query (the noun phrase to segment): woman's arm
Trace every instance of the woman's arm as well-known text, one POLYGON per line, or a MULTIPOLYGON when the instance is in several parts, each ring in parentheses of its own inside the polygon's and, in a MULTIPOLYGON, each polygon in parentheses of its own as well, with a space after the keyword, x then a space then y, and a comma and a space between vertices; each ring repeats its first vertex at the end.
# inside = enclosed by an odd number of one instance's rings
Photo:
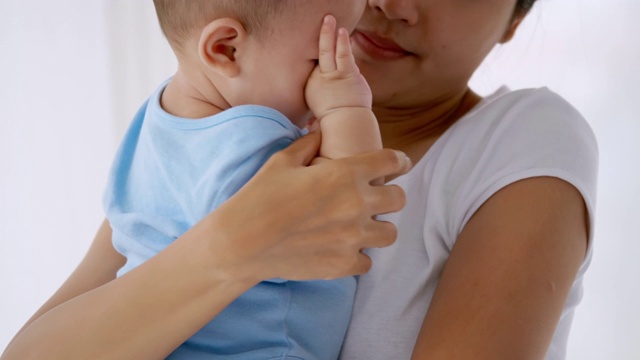
POLYGON ((271 158, 252 180, 234 196, 156 256, 123 276, 115 279, 115 272, 123 260, 110 245, 110 229, 104 223, 86 258, 66 283, 29 322, 14 339, 1 359, 162 359, 213 318, 231 302, 262 279, 274 278, 303 279, 334 278, 367 272, 371 260, 360 252, 360 248, 386 246, 394 241, 396 232, 393 225, 371 219, 375 214, 399 210, 404 204, 404 194, 400 188, 392 186, 369 186, 372 179, 408 171, 410 164, 402 155, 389 149, 306 167, 316 155, 320 144, 320 134, 310 134, 271 158))
POLYGON ((139 359, 163 358, 198 328, 198 324, 213 317, 235 298, 251 286, 249 282, 231 278, 215 271, 209 274, 202 255, 208 250, 199 239, 208 237, 209 226, 206 221, 199 225, 166 250, 123 277, 114 280, 118 262, 115 258, 105 260, 113 250, 108 249, 104 232, 100 232, 86 258, 70 278, 29 322, 14 339, 4 353, 2 359, 139 359), (103 270, 103 273, 90 273, 95 270, 103 270))
POLYGON ((14 337, 17 338, 31 323, 50 310, 67 301, 88 291, 92 290, 109 282, 116 278, 116 272, 125 262, 125 258, 114 249, 111 242, 111 228, 106 218, 101 225, 86 255, 76 269, 50 299, 41 306, 32 317, 28 320, 14 337))
POLYGON ((586 208, 581 195, 573 186, 557 178, 539 177, 519 181, 499 191, 484 204, 469 221, 460 235, 445 267, 416 344, 412 359, 492 359, 543 359, 553 335, 569 292, 585 254, 589 227, 586 208))

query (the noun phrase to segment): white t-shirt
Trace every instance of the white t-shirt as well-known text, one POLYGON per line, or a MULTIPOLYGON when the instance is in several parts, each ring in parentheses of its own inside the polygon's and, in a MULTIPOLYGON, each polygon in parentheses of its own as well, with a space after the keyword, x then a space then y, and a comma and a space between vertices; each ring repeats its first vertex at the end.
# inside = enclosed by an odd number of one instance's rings
MULTIPOLYGON (((593 231, 598 159, 598 149, 592 130, 580 114, 562 98, 545 88, 514 91, 503 88, 484 100, 446 131, 409 173, 391 182, 403 187, 408 199, 406 207, 400 212, 379 217, 394 223, 399 231, 396 243, 389 248, 369 250, 374 265, 369 273, 360 277, 353 314, 340 359, 377 360, 409 360, 441 273, 457 238, 467 222, 484 202, 503 187, 522 179, 540 176, 557 177, 570 183, 580 191, 588 209, 592 235, 593 231)), ((582 279, 592 257, 592 241, 590 237, 587 254, 571 290, 547 355, 547 360, 564 359, 567 339, 575 307, 582 298, 582 279)))

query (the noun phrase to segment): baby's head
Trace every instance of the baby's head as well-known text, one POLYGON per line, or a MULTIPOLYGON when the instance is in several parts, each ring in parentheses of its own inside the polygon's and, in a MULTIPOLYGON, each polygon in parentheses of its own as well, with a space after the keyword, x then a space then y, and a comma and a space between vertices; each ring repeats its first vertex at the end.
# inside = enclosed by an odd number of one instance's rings
POLYGON ((212 84, 230 106, 257 104, 277 109, 298 125, 303 125, 310 115, 304 99, 304 87, 318 57, 318 41, 321 24, 325 14, 335 15, 339 26, 353 31, 366 5, 366 0, 154 0, 161 28, 178 58, 180 69, 187 77, 200 82, 205 79, 212 84))
POLYGON ((190 40, 197 40, 206 25, 215 20, 223 18, 234 18, 244 25, 245 29, 249 35, 264 36, 268 33, 269 25, 274 25, 291 6, 296 4, 296 0, 172 0, 154 0, 156 11, 160 25, 171 46, 176 50, 184 50, 190 40))

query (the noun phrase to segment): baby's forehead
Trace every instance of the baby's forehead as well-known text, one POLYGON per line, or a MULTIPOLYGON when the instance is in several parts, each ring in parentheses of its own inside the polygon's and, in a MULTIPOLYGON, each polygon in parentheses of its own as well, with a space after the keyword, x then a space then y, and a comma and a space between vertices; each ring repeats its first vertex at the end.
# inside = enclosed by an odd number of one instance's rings
MULTIPOLYGON (((299 3, 301 4, 292 6, 288 9, 282 12, 281 15, 269 20, 272 28, 280 29, 284 29, 289 32, 286 36, 299 36, 306 32, 311 31, 314 29, 320 29, 324 17, 327 13, 326 11, 322 11, 323 6, 319 6, 316 2, 321 4, 322 0, 294 0, 289 2, 299 3)), ((284 34, 277 34, 281 36, 284 34)))
POLYGON ((291 0, 287 3, 293 4, 283 11, 279 21, 294 21, 298 20, 308 26, 320 26, 323 20, 326 15, 333 15, 338 22, 338 26, 351 27, 357 22, 362 14, 366 0, 291 0))
POLYGON ((367 0, 289 0, 288 3, 283 14, 290 13, 289 15, 293 15, 309 17, 314 17, 320 19, 329 14, 339 17, 351 16, 354 6, 358 8, 358 3, 365 4, 367 0))

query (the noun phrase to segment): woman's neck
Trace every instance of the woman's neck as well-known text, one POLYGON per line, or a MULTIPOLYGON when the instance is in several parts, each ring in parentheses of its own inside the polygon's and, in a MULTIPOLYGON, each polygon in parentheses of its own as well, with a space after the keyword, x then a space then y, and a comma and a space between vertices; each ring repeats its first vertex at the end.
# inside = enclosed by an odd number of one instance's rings
POLYGON ((449 97, 445 99, 421 108, 394 108, 374 107, 374 111, 378 119, 384 147, 400 150, 406 153, 414 163, 417 163, 433 144, 450 126, 467 113, 483 99, 468 88, 466 91, 458 95, 449 97))

